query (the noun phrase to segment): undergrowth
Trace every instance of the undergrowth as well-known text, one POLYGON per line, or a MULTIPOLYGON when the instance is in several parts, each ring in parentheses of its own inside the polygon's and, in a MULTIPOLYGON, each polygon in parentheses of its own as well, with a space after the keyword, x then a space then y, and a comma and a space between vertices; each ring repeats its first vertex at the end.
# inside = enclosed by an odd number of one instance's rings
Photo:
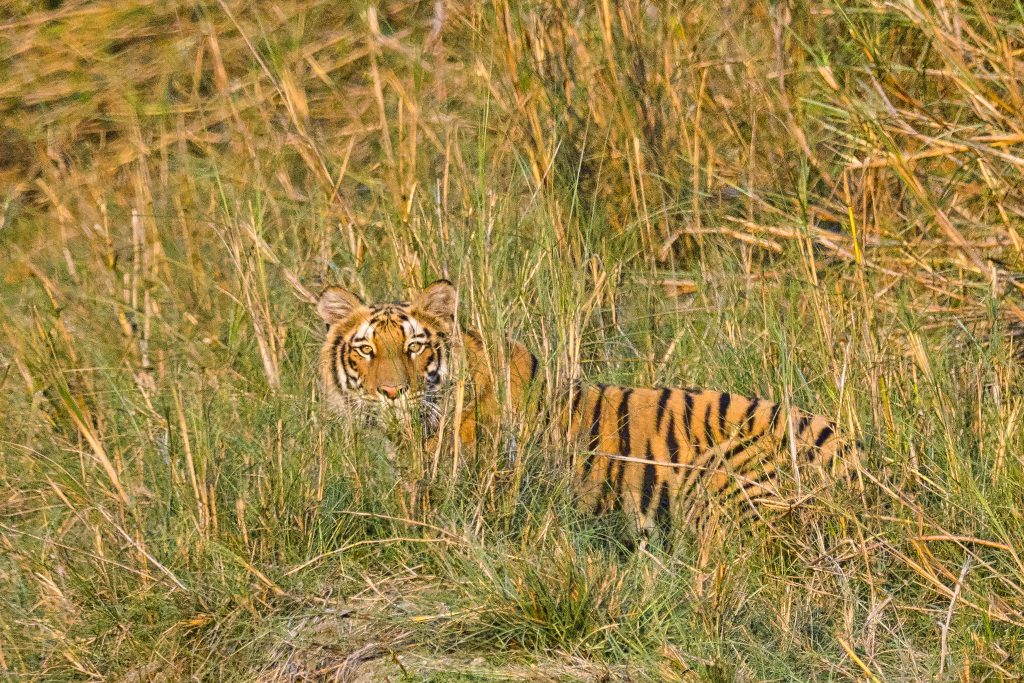
POLYGON ((1019 362, 1022 188, 1024 8, 1013 2, 647 3, 523 2, 127 2, 8 3, 0 12, 0 673, 9 680, 963 680, 1019 680, 1024 667, 1024 452, 1019 362), (464 324, 523 340, 539 357, 551 388, 575 378, 646 385, 704 386, 785 400, 831 417, 861 441, 865 490, 828 492, 753 531, 731 531, 703 567, 687 532, 644 551, 629 548, 621 519, 592 519, 575 508, 565 455, 523 443, 515 472, 499 447, 473 462, 430 455, 330 418, 318 402, 316 359, 323 332, 311 303, 322 286, 340 283, 372 299, 397 298, 438 276, 458 284, 464 324))

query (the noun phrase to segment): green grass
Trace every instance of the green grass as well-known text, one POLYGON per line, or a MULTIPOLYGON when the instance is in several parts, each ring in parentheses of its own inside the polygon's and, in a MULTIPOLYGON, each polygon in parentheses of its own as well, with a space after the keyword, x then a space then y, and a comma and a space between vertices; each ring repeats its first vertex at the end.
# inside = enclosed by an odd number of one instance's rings
POLYGON ((1015 680, 1024 670, 1024 446, 1019 349, 1024 94, 1019 87, 1024 10, 1015 3, 814 3, 783 11, 768 3, 608 3, 474 3, 169 3, 136 0, 109 6, 65 1, 44 12, 28 2, 0 10, 0 614, 0 678, 12 680, 720 681, 803 680, 1015 680), (623 519, 592 519, 575 509, 566 455, 524 444, 517 470, 495 448, 472 462, 390 446, 383 434, 338 423, 321 408, 315 378, 322 327, 309 300, 326 284, 343 284, 373 299, 394 298, 442 275, 458 283, 464 323, 520 339, 539 355, 550 387, 580 376, 592 381, 715 387, 789 401, 832 417, 864 443, 865 492, 833 491, 752 533, 730 533, 699 568, 695 540, 685 532, 646 553, 626 550, 623 519), (692 281, 692 295, 666 296, 663 280, 692 281))

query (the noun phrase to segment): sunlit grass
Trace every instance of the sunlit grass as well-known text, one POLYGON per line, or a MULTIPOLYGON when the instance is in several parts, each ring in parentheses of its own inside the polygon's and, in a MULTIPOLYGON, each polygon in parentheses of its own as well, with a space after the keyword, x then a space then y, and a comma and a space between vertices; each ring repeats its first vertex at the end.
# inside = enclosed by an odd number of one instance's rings
POLYGON ((63 2, 43 11, 27 3, 0 10, 0 628, 0 678, 60 680, 865 680, 1009 680, 1020 673, 1024 631, 1024 470, 1019 369, 1022 178, 1021 8, 1013 3, 810 3, 788 10, 770 3, 277 3, 273 4, 132 2, 113 5, 63 2), (322 330, 310 302, 323 285, 340 283, 372 299, 392 299, 442 275, 458 283, 463 321, 490 336, 514 335, 538 354, 549 389, 581 376, 592 381, 713 387, 784 400, 830 416, 863 442, 864 490, 830 491, 751 532, 729 532, 702 567, 689 533, 635 552, 619 518, 594 520, 575 508, 565 455, 523 443, 514 468, 500 443, 473 461, 391 445, 383 434, 336 422, 319 405, 315 366, 322 330))

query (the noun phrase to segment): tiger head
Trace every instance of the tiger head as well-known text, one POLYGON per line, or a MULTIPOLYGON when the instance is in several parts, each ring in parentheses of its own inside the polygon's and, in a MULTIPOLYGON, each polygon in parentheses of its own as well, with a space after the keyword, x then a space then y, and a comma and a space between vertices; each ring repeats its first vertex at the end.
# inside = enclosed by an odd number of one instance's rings
POLYGON ((449 374, 449 338, 453 330, 456 308, 456 290, 448 280, 438 280, 427 286, 410 302, 404 301, 366 305, 356 295, 340 287, 330 287, 322 293, 317 304, 318 313, 327 325, 327 334, 321 353, 321 377, 328 404, 336 411, 354 410, 359 417, 372 419, 386 413, 406 420, 416 413, 430 432, 436 428, 441 412, 442 388, 449 374))

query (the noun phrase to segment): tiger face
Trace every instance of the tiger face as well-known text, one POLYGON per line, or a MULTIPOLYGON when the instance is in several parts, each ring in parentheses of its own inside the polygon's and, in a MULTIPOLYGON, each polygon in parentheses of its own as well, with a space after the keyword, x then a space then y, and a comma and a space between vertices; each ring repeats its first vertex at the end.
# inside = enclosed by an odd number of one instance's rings
POLYGON ((325 394, 332 409, 343 412, 354 411, 359 417, 371 419, 383 415, 395 416, 404 421, 418 415, 428 432, 436 429, 441 413, 442 390, 449 375, 449 337, 453 329, 456 306, 456 291, 449 281, 439 280, 425 287, 411 302, 395 302, 366 305, 355 294, 338 287, 330 287, 321 294, 317 306, 318 313, 327 325, 327 332, 321 355, 321 377, 325 394))

